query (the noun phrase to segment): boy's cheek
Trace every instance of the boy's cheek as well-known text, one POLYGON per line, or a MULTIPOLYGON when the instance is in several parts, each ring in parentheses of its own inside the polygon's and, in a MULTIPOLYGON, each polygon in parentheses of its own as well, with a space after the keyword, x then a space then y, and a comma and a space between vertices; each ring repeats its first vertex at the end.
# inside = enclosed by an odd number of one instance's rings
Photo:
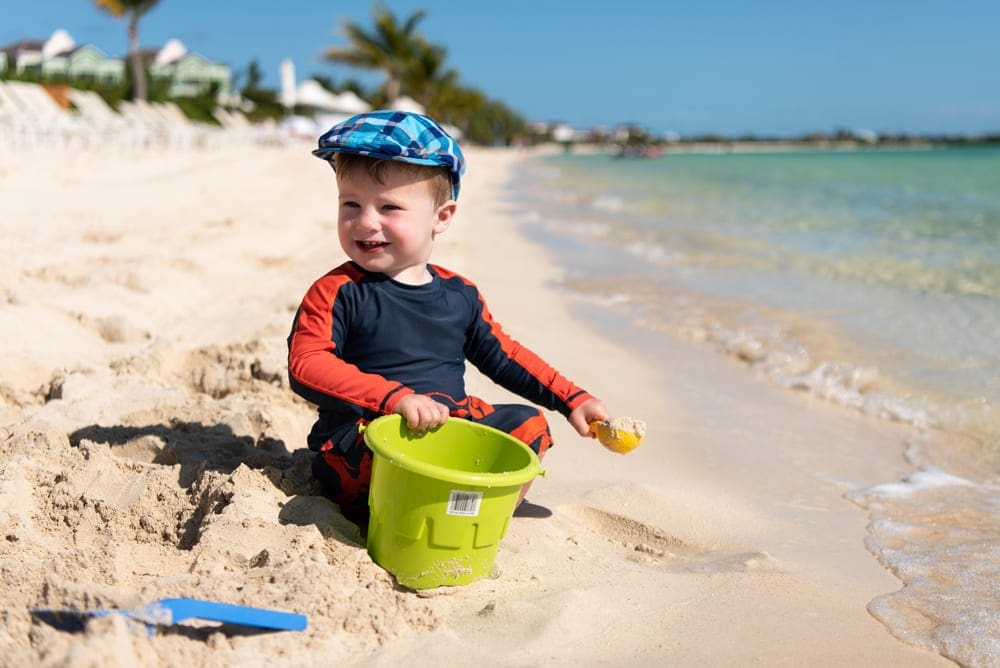
POLYGON ((339 226, 337 237, 342 246, 346 247, 353 244, 353 238, 350 227, 345 225, 339 226))

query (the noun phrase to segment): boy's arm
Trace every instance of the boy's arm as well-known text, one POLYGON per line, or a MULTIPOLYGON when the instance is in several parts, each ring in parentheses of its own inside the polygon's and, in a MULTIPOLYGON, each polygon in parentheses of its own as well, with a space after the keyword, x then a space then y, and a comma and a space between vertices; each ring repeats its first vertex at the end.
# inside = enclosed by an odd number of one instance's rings
POLYGON ((305 295, 299 308, 288 341, 288 364, 290 384, 293 391, 321 408, 333 408, 340 402, 347 402, 381 414, 393 413, 401 398, 413 394, 413 390, 396 381, 389 381, 381 375, 363 372, 358 367, 343 360, 339 355, 339 333, 344 329, 335 322, 335 303, 340 290, 350 283, 350 277, 330 274, 316 282, 305 295))
POLYGON ((477 291, 478 309, 466 347, 466 358, 496 383, 539 405, 569 417, 573 411, 595 397, 570 381, 535 353, 507 335, 491 315, 482 297, 477 291))

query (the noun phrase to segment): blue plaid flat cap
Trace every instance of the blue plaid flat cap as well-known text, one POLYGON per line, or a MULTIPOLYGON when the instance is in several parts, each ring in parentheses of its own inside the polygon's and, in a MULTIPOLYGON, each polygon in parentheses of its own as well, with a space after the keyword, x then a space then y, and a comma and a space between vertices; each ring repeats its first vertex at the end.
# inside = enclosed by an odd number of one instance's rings
POLYGON ((390 110, 380 110, 360 114, 335 125, 318 139, 318 148, 312 151, 313 155, 328 161, 337 152, 352 153, 380 159, 400 161, 419 165, 447 167, 451 179, 453 199, 457 199, 460 187, 460 179, 465 170, 465 159, 456 141, 429 117, 414 113, 390 110))

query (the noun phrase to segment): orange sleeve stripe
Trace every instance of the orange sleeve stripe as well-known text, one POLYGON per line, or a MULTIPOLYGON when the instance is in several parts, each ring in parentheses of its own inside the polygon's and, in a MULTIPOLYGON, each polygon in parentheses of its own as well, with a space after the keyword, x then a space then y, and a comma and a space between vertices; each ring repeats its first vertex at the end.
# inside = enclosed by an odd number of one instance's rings
POLYGON ((354 404, 379 413, 391 413, 400 399, 414 391, 397 382, 388 380, 377 374, 365 373, 356 366, 342 360, 336 353, 336 344, 334 340, 334 316, 335 302, 339 291, 357 279, 357 271, 333 271, 315 282, 302 300, 289 341, 288 367, 291 381, 299 385, 304 397, 322 407, 325 396, 354 404))

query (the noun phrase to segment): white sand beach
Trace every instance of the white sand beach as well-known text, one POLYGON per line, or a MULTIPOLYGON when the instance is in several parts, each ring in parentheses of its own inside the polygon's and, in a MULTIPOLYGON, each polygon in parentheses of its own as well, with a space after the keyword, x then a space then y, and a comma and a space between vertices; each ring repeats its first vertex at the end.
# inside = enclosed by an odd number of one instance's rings
MULTIPOLYGON (((885 481, 886 471, 905 475, 904 427, 769 385, 704 346, 645 334, 569 298, 545 249, 524 239, 507 177, 526 156, 515 151, 471 149, 457 218, 436 249, 432 260, 475 279, 504 328, 618 413, 646 419, 649 430, 640 448, 622 457, 578 436, 559 415, 550 414, 556 445, 499 549, 494 576, 462 587, 409 592, 369 558, 356 530, 312 483, 305 441, 314 411, 287 388, 285 340, 297 302, 313 280, 344 260, 336 239, 335 185, 331 171, 301 146, 173 152, 27 151, 0 155, 0 236, 3 240, 0 379, 0 599, 0 663, 6 665, 127 666, 500 665, 948 665, 949 660, 898 640, 866 611, 868 601, 901 585, 863 546, 867 513, 843 497, 850 490, 885 481), (229 633, 207 626, 163 627, 154 635, 137 632, 115 616, 93 619, 80 634, 58 630, 31 618, 30 609, 128 607, 176 595, 279 609, 308 615, 305 632, 229 633)), ((470 373, 470 392, 499 401, 506 393, 470 373)))

